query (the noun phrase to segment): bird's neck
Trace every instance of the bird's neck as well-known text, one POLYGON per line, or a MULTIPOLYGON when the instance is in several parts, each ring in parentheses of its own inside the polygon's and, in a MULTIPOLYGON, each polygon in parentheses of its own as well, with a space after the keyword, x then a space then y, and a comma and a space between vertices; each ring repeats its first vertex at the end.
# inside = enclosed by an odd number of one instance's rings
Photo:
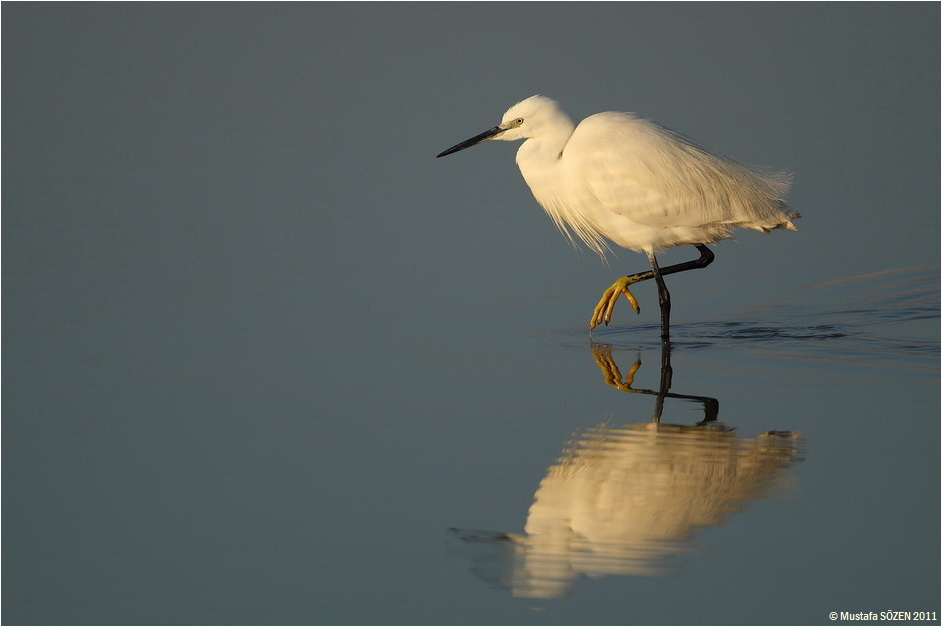
POLYGON ((575 128, 570 119, 564 117, 552 124, 552 130, 526 140, 517 151, 516 160, 523 176, 529 183, 533 177, 545 177, 555 171, 564 149, 575 128))

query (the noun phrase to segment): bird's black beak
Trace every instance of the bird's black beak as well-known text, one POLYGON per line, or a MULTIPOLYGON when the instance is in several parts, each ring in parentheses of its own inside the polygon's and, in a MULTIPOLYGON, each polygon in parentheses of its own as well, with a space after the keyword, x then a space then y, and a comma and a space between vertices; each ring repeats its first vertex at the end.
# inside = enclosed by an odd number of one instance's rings
POLYGON ((498 125, 482 133, 464 141, 442 152, 435 157, 438 158, 449 155, 473 146, 491 138, 506 130, 499 125, 498 125))

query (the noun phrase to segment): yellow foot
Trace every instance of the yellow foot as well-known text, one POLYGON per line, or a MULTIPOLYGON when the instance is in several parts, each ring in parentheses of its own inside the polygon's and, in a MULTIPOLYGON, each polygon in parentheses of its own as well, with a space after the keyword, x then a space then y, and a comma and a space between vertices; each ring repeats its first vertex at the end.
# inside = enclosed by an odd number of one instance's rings
POLYGON ((640 308, 638 303, 634 296, 629 291, 628 286, 632 284, 631 278, 626 276, 619 279, 603 292, 601 299, 595 308, 589 323, 590 330, 604 322, 605 326, 609 324, 614 307, 620 295, 624 294, 630 303, 636 313, 640 313, 640 308))

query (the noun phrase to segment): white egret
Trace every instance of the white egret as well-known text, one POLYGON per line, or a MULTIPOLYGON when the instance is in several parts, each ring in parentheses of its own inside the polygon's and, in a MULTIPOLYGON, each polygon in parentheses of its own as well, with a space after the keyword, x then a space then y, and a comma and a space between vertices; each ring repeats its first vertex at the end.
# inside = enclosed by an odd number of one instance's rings
POLYGON ((654 277, 658 287, 662 340, 669 340, 670 296, 662 275, 708 266, 715 256, 706 245, 728 237, 735 228, 750 228, 765 232, 779 228, 796 229, 791 220, 801 217, 782 201, 790 183, 788 174, 743 165, 717 154, 679 134, 630 113, 608 112, 588 116, 577 127, 553 100, 537 94, 510 107, 498 125, 442 152, 437 157, 449 155, 487 140, 524 140, 515 157, 522 175, 536 199, 571 242, 577 236, 602 256, 608 247, 606 240, 635 251, 646 253, 652 269, 620 278, 604 292, 590 319, 590 330, 603 322, 608 325, 617 299, 623 293, 637 313, 640 309, 628 286, 654 277), (659 269, 654 253, 662 248, 694 244, 701 254, 700 258, 659 269))

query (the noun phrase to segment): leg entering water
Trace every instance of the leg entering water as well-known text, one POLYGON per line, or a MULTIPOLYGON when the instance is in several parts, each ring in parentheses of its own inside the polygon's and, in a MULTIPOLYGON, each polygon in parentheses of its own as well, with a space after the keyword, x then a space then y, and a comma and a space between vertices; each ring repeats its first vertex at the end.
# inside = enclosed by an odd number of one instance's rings
MULTIPOLYGON (((656 277, 652 269, 620 278, 607 289, 603 293, 591 316, 589 326, 590 331, 602 323, 608 326, 615 305, 619 297, 624 294, 637 313, 641 310, 628 288, 632 284, 647 280, 656 277)), ((714 260, 714 254, 705 244, 696 244, 696 248, 702 253, 698 259, 669 266, 660 270, 661 276, 692 269, 704 268, 714 260)))
POLYGON ((648 253, 648 258, 651 265, 654 278, 658 288, 658 296, 661 318, 661 338, 663 342, 668 342, 669 338, 670 312, 671 308, 670 295, 655 257, 653 253, 648 253))

